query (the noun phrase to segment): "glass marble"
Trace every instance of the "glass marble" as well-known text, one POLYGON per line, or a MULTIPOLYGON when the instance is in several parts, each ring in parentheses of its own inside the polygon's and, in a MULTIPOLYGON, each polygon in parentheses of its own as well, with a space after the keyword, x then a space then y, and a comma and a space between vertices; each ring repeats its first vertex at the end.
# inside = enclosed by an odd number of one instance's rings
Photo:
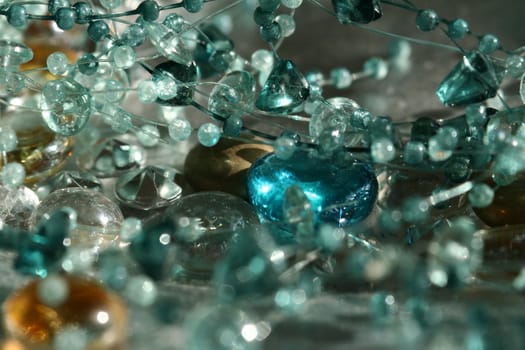
POLYGON ((179 280, 190 279, 205 280, 210 278, 216 263, 224 258, 230 246, 230 241, 234 235, 258 224, 258 217, 253 208, 246 202, 230 194, 219 192, 200 192, 182 198, 174 203, 166 212, 166 217, 172 219, 179 228, 176 235, 177 238, 174 243, 176 247, 176 268, 174 277, 179 280), (192 222, 191 232, 187 235, 183 233, 183 227, 188 221, 192 222))
POLYGON ((34 228, 42 218, 59 209, 66 207, 73 209, 78 215, 76 227, 70 233, 71 245, 92 247, 93 249, 98 250, 108 245, 118 237, 123 219, 123 215, 118 205, 101 193, 93 190, 81 188, 64 188, 56 191, 48 195, 40 204, 35 212, 31 215, 31 223, 34 228))
POLYGON ((186 179, 193 188, 198 191, 220 191, 229 193, 243 198, 247 198, 246 191, 246 175, 248 170, 254 161, 271 152, 273 148, 269 145, 263 144, 248 143, 223 137, 214 147, 206 147, 199 144, 194 147, 187 155, 184 165, 184 174, 186 179))
POLYGON ((297 150, 291 158, 286 160, 281 160, 272 153, 260 159, 253 164, 248 173, 247 188, 250 201, 262 217, 269 220, 283 220, 283 198, 286 190, 289 186, 294 185, 300 186, 310 201, 318 221, 344 226, 353 223, 363 220, 371 212, 377 196, 378 185, 374 172, 369 164, 355 160, 340 158, 319 158, 304 150, 297 150))
POLYGON ((336 17, 339 22, 343 24, 349 24, 353 22, 364 24, 377 20, 382 16, 381 4, 379 0, 332 0, 332 4, 336 13, 336 17))
POLYGON ((67 327, 76 326, 87 331, 89 338, 88 349, 118 349, 124 346, 126 335, 127 313, 125 305, 119 297, 96 282, 85 278, 68 275, 60 275, 61 279, 65 282, 68 292, 63 301, 57 305, 51 306, 43 302, 39 296, 39 290, 46 280, 35 280, 23 287, 13 292, 3 304, 3 318, 7 333, 29 349, 46 349, 50 348, 58 334, 67 327))

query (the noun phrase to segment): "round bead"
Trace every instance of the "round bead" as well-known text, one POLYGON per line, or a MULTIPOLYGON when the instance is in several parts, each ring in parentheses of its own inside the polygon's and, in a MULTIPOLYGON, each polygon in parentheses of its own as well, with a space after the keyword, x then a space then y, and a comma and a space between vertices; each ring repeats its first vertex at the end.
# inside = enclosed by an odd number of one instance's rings
POLYGON ((274 57, 272 53, 270 51, 261 49, 254 52, 251 57, 251 64, 256 70, 263 71, 270 70, 273 65, 274 61, 274 57))
POLYGON ((289 15, 283 14, 276 16, 275 21, 279 24, 281 31, 283 37, 288 37, 292 35, 295 31, 296 27, 295 21, 293 17, 289 15))
POLYGON ((479 49, 482 53, 489 54, 499 49, 500 47, 499 39, 495 36, 491 34, 485 34, 480 40, 479 45, 479 49))
POLYGON ((103 20, 98 20, 90 22, 90 23, 87 30, 88 36, 90 39, 96 42, 100 41, 107 37, 109 35, 110 31, 108 24, 103 20))
POLYGON ((465 20, 461 19, 456 19, 454 20, 448 24, 448 33, 451 38, 456 39, 460 39, 464 37, 469 31, 469 27, 467 22, 465 20))
POLYGON ((138 10, 142 16, 143 19, 148 22, 154 21, 158 19, 160 13, 159 6, 156 1, 150 0, 145 0, 139 5, 138 10))
POLYGON ((423 162, 426 150, 425 146, 422 142, 416 141, 410 141, 405 145, 404 156, 404 161, 408 164, 419 164, 423 162))
POLYGON ((13 26, 19 28, 25 27, 27 24, 27 15, 25 6, 21 4, 13 4, 8 8, 6 16, 7 18, 8 23, 13 26))
POLYGON ((203 146, 210 147, 216 145, 219 140, 221 136, 221 131, 217 125, 210 123, 205 123, 200 126, 198 130, 197 136, 199 141, 203 146))
POLYGON ((146 81, 141 81, 138 86, 138 96, 141 102, 146 103, 152 103, 156 101, 158 97, 158 96, 155 83, 149 80, 144 80, 146 81))
POLYGON ((254 11, 253 18, 255 23, 260 26, 265 26, 269 25, 274 21, 275 15, 273 12, 266 11, 261 8, 262 7, 257 7, 254 11))
POLYGON ((239 136, 242 131, 243 127, 243 121, 240 116, 231 116, 224 122, 223 131, 225 135, 235 137, 239 136))
POLYGON ((69 0, 49 0, 48 3, 48 12, 52 15, 56 14, 59 9, 62 8, 66 8, 70 6, 70 4, 69 0))
POLYGON ((66 55, 62 52, 54 52, 48 56, 46 61, 48 70, 51 74, 56 75, 63 75, 67 73, 69 65, 68 59, 66 55))
POLYGON ((66 275, 51 278, 60 278, 68 292, 59 305, 54 306, 43 303, 39 296, 43 284, 48 283, 48 279, 34 281, 14 292, 5 302, 3 306, 3 314, 4 324, 8 333, 25 344, 30 348, 47 348, 60 333, 72 327, 89 330, 90 334, 88 348, 93 349, 110 349, 124 346, 126 335, 126 309, 124 304, 118 296, 106 290, 98 283, 84 278, 66 275))
POLYGON ((175 141, 183 141, 187 140, 190 136, 193 130, 189 121, 185 118, 180 117, 173 120, 168 127, 169 136, 175 141))
POLYGON ((63 304, 67 300, 69 292, 68 285, 66 280, 60 276, 48 276, 38 285, 37 290, 37 296, 40 302, 45 305, 51 307, 57 307, 63 304))
POLYGON ((269 24, 260 28, 260 32, 262 39, 269 43, 276 43, 281 37, 281 30, 279 25, 277 22, 273 22, 269 24))
POLYGON ((157 297, 158 293, 157 288, 155 284, 149 277, 145 276, 132 276, 125 287, 124 294, 127 298, 130 301, 134 304, 144 307, 151 306, 155 301, 157 297))
POLYGON ((371 149, 371 153, 372 159, 376 162, 380 163, 384 163, 392 160, 395 156, 395 148, 391 140, 386 138, 380 138, 372 142, 371 149))
POLYGON ((163 19, 163 24, 170 29, 177 33, 178 33, 185 29, 186 25, 187 25, 185 19, 179 14, 175 13, 171 13, 163 19))
POLYGON ((258 2, 260 7, 265 11, 271 12, 272 11, 276 10, 280 6, 281 2, 280 0, 259 0, 258 2))
POLYGON ((304 0, 281 0, 281 4, 285 7, 292 9, 296 9, 300 7, 302 5, 303 1, 304 0))
POLYGON ((22 185, 24 181, 26 175, 25 168, 19 163, 8 163, 3 166, 1 173, 2 182, 5 186, 10 187, 16 187, 22 185))
POLYGON ((492 202, 494 198, 494 191, 491 187, 486 184, 476 184, 471 190, 468 195, 469 201, 472 207, 480 208, 484 208, 489 206, 492 202))
POLYGON ((121 46, 118 46, 111 50, 111 56, 117 68, 126 69, 131 67, 135 63, 136 57, 135 52, 132 47, 125 45, 121 46))
POLYGON ((95 56, 92 54, 87 53, 81 56, 77 62, 77 65, 81 73, 87 75, 92 75, 96 73, 98 69, 99 63, 95 56))
POLYGON ((203 4, 203 0, 183 0, 183 5, 186 10, 191 13, 196 13, 202 10, 203 4))
POLYGON ((101 6, 108 10, 116 9, 118 7, 122 5, 122 0, 100 0, 100 4, 103 5, 101 6))
POLYGON ((416 19, 416 25, 418 29, 425 32, 430 31, 436 29, 440 22, 439 17, 435 11, 430 9, 426 9, 418 12, 416 19))
POLYGON ((365 74, 366 74, 377 80, 382 80, 387 76, 388 72, 388 63, 384 60, 380 58, 375 58, 375 57, 367 60, 364 65, 363 69, 365 74))
POLYGON ((138 219, 133 217, 127 217, 122 223, 120 234, 121 240, 125 242, 130 242, 141 232, 143 228, 141 220, 138 219))
POLYGON ((137 24, 132 24, 126 28, 121 37, 123 43, 130 46, 134 47, 143 44, 146 38, 146 31, 141 25, 137 24))
POLYGON ((342 67, 338 67, 331 70, 330 75, 330 77, 334 85, 337 89, 344 89, 350 87, 352 83, 353 79, 351 72, 346 68, 342 67))
POLYGON ((159 143, 160 139, 160 133, 158 129, 155 125, 147 124, 141 126, 136 133, 138 139, 141 144, 146 147, 154 147, 159 143))
POLYGON ((290 137, 286 136, 280 136, 274 143, 274 152, 277 157, 281 159, 288 159, 292 156, 295 151, 296 147, 296 143, 294 139, 290 137))
POLYGON ((62 7, 64 8, 59 8, 55 15, 55 21, 58 27, 63 30, 68 30, 73 28, 75 24, 76 20, 76 13, 74 9, 69 7, 62 7))
POLYGON ((428 217, 430 209, 430 205, 426 199, 419 197, 413 197, 406 200, 403 205, 402 215, 404 220, 409 223, 413 223, 416 224, 425 221, 428 217))
POLYGON ((92 7, 88 3, 83 1, 78 1, 80 2, 76 2, 73 6, 73 10, 74 9, 76 14, 75 19, 76 19, 76 23, 81 24, 85 24, 89 22, 89 17, 93 15, 93 11, 92 7))
POLYGON ((0 126, 0 152, 9 152, 15 150, 17 146, 18 141, 16 133, 11 127, 7 126, 0 126))

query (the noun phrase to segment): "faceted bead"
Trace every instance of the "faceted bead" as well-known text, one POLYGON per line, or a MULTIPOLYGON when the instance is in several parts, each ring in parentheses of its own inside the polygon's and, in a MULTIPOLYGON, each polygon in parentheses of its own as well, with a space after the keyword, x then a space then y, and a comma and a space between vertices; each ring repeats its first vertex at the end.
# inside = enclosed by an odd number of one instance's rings
POLYGON ((48 305, 41 300, 38 292, 47 281, 47 279, 33 281, 13 293, 3 304, 3 317, 7 332, 29 349, 38 348, 52 348, 57 349, 56 343, 62 332, 75 327, 87 333, 89 341, 86 349, 115 349, 124 346, 126 335, 127 312, 124 302, 116 295, 106 290, 98 283, 85 278, 68 275, 61 275, 52 278, 60 278, 67 289, 67 294, 62 302, 57 305, 48 305))
POLYGON ((247 198, 246 191, 246 175, 253 162, 272 151, 272 147, 268 145, 248 143, 243 142, 226 138, 221 138, 217 145, 211 147, 207 147, 200 145, 196 145, 187 155, 184 166, 184 170, 185 178, 196 191, 223 191, 243 198, 247 198))
POLYGON ((174 221, 177 227, 174 243, 176 247, 176 264, 174 277, 181 280, 194 279, 205 280, 210 278, 216 264, 224 258, 231 245, 231 239, 236 233, 243 234, 244 230, 259 224, 258 216, 252 207, 244 201, 230 194, 219 192, 200 192, 182 198, 175 202, 165 213, 165 217, 174 221))
POLYGON ((68 78, 63 78, 54 81, 63 97, 59 99, 52 99, 44 94, 41 103, 42 115, 48 127, 57 134, 68 136, 76 134, 85 126, 92 113, 91 108, 91 96, 86 88, 72 79, 68 78))
POLYGON ((189 12, 192 13, 196 13, 200 11, 202 9, 203 5, 203 0, 183 0, 183 4, 185 9, 189 12))
POLYGON ((213 89, 210 94, 208 105, 208 109, 212 112, 224 118, 229 118, 233 116, 239 116, 250 113, 253 109, 253 105, 255 100, 255 81, 253 77, 249 72, 243 71, 235 71, 230 73, 225 74, 213 89))
POLYGON ((270 24, 271 24, 275 17, 275 14, 271 11, 266 11, 264 10, 260 7, 256 7, 254 11, 253 18, 255 23, 259 26, 266 26, 270 24))
POLYGON ((343 24, 349 24, 353 22, 364 24, 377 20, 382 17, 382 12, 381 5, 379 0, 332 0, 332 4, 336 13, 336 17, 339 22, 343 24))
POLYGON ((296 68, 292 61, 288 60, 280 60, 273 68, 259 96, 256 101, 256 107, 261 110, 272 113, 287 113, 292 112, 303 104, 309 94, 309 87, 307 82, 303 75, 296 68))
POLYGON ((90 189, 98 191, 102 191, 102 186, 100 182, 96 177, 89 173, 84 172, 72 171, 61 171, 49 179, 46 183, 40 186, 39 191, 39 195, 43 190, 48 194, 57 190, 65 188, 74 188, 76 187, 90 189))
POLYGON ((274 22, 271 23, 267 25, 260 28, 260 33, 263 40, 269 43, 274 44, 280 39, 282 35, 281 33, 281 29, 278 23, 274 21, 274 22))
POLYGON ((251 202, 262 217, 269 220, 283 220, 282 208, 285 191, 289 186, 294 185, 300 186, 312 204, 317 220, 342 226, 361 221, 371 212, 377 196, 377 180, 369 164, 356 161, 340 159, 326 159, 318 158, 303 150, 297 150, 290 159, 282 160, 272 154, 267 155, 254 163, 248 173, 248 195, 251 202))
MULTIPOLYGON (((193 101, 194 88, 190 85, 198 79, 198 73, 196 64, 192 62, 186 65, 171 61, 167 61, 156 66, 152 75, 152 80, 155 84, 162 77, 166 76, 176 82, 176 91, 173 97, 165 99, 158 98, 157 103, 170 106, 189 105, 193 101)), ((160 91, 158 96, 161 96, 160 91)))
POLYGON ((147 167, 131 171, 121 176, 118 180, 115 189, 117 199, 126 205, 135 208, 143 210, 149 210, 167 206, 180 197, 182 193, 182 189, 175 181, 175 171, 171 169, 154 166, 147 166, 147 167))
POLYGON ((0 58, 4 67, 17 67, 22 64, 29 62, 33 59, 33 51, 28 47, 24 44, 12 41, 0 40, 0 58))
POLYGON ((500 83, 502 78, 503 68, 498 66, 494 61, 480 53, 475 52, 467 55, 462 60, 449 74, 442 82, 437 90, 437 94, 442 103, 449 106, 461 106, 483 101, 496 95, 500 83))
POLYGON ((518 55, 511 55, 507 57, 506 62, 507 74, 515 78, 520 78, 525 72, 525 58, 518 55))
POLYGON ((191 53, 189 49, 178 33, 176 33, 161 23, 153 22, 145 22, 144 24, 148 37, 159 53, 163 56, 170 60, 183 65, 186 66, 190 65, 193 61, 191 53))
POLYGON ((116 239, 120 231, 120 226, 123 220, 123 215, 117 204, 112 201, 100 192, 88 189, 80 188, 65 188, 54 192, 50 194, 42 201, 37 209, 32 215, 31 221, 34 228, 42 218, 63 207, 68 207, 74 210, 78 215, 76 227, 70 232, 71 244, 80 246, 91 247, 97 250, 106 246, 116 239))

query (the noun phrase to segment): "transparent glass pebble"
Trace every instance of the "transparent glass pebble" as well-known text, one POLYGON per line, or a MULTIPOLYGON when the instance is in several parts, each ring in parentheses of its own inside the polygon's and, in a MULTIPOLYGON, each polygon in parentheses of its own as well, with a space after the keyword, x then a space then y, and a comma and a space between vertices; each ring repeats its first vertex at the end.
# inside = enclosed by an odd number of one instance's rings
MULTIPOLYGON (((117 295, 107 290, 100 284, 85 278, 68 275, 61 275, 53 278, 60 278, 67 293, 55 306, 41 300, 42 289, 50 287, 43 286, 50 281, 46 279, 38 279, 13 292, 3 304, 3 318, 6 329, 9 335, 18 340, 28 349, 41 349, 50 348, 58 335, 74 326, 85 330, 89 338, 88 349, 112 349, 124 346, 127 324, 127 311, 124 303, 117 295)), ((55 292, 54 299, 60 290, 49 290, 50 296, 55 292)))
POLYGON ((66 188, 54 192, 48 195, 40 204, 35 212, 31 215, 31 223, 34 228, 46 214, 48 215, 64 207, 68 207, 74 210, 77 214, 77 226, 70 232, 71 244, 74 245, 91 247, 97 250, 105 247, 117 238, 119 234, 121 225, 124 219, 121 211, 117 204, 98 191, 80 188, 66 188))
POLYGON ((177 252, 176 259, 178 265, 175 277, 181 279, 209 279, 217 262, 223 259, 230 245, 230 240, 235 234, 259 224, 258 216, 252 207, 246 202, 235 196, 221 192, 200 192, 182 198, 175 202, 166 212, 166 216, 173 221, 178 228, 176 233, 177 239, 175 243, 177 252))
POLYGON ((2 200, 0 203, 0 221, 4 224, 14 228, 28 230, 30 226, 29 218, 36 209, 40 202, 38 196, 30 189, 26 187, 11 188, 4 186, 0 186, 0 197, 2 200))

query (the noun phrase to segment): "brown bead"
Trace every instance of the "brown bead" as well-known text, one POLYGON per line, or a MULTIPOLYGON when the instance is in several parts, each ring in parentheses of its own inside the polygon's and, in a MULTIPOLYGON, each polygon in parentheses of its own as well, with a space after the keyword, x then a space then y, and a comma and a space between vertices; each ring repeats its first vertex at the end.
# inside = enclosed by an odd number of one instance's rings
POLYGON ((68 287, 68 294, 66 298, 59 306, 51 307, 41 302, 38 295, 38 288, 43 280, 34 281, 14 292, 3 304, 3 317, 6 330, 11 336, 29 349, 50 349, 54 336, 62 329, 67 326, 78 326, 95 335, 94 339, 89 342, 88 350, 109 349, 123 349, 126 332, 126 307, 120 298, 115 294, 107 290, 97 282, 81 277, 62 275, 68 287))
POLYGON ((263 156, 273 151, 273 148, 269 145, 263 144, 247 143, 226 138, 222 138, 217 145, 210 147, 205 147, 199 144, 192 149, 187 156, 184 166, 184 174, 189 184, 197 191, 220 191, 229 193, 243 198, 247 198, 246 191, 246 174, 252 163, 263 156))

